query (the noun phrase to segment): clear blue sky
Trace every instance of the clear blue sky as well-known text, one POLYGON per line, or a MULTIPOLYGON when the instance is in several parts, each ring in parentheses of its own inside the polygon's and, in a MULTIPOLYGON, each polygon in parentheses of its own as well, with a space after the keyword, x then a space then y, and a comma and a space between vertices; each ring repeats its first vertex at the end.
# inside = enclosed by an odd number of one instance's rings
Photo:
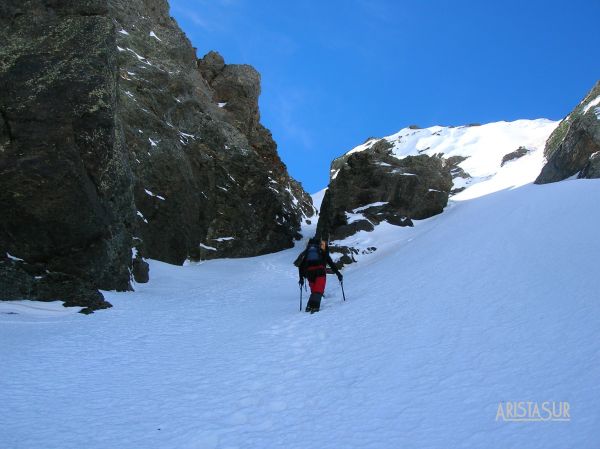
POLYGON ((389 0, 279 1, 255 0, 171 0, 171 12, 197 49, 199 58, 213 48, 223 55, 227 63, 244 63, 254 65, 262 75, 262 95, 260 101, 263 124, 271 129, 288 170, 311 193, 327 186, 330 161, 371 136, 389 135, 408 125, 456 125, 528 118, 560 119, 568 113, 600 77, 600 0, 543 1, 535 0, 472 1, 416 0, 410 2, 389 0))

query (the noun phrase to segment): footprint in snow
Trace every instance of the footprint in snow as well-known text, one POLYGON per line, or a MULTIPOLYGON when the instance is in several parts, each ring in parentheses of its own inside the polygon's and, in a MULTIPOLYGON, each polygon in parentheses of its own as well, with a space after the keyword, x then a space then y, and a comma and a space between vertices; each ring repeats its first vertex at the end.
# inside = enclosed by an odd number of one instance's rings
POLYGON ((286 410, 287 408, 287 403, 284 401, 271 401, 268 406, 270 411, 273 412, 281 412, 286 410))
POLYGON ((243 425, 247 423, 248 421, 248 417, 245 412, 240 411, 238 411, 234 413, 229 417, 228 422, 231 425, 243 425))

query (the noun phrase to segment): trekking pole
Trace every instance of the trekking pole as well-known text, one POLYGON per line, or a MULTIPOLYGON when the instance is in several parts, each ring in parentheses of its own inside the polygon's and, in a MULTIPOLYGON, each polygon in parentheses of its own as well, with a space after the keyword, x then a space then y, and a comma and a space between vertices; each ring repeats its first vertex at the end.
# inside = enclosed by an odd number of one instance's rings
POLYGON ((340 282, 343 296, 343 300, 346 301, 344 290, 343 284, 343 280, 341 281, 340 282))
POLYGON ((300 307, 299 311, 302 312, 302 284, 300 284, 300 307))

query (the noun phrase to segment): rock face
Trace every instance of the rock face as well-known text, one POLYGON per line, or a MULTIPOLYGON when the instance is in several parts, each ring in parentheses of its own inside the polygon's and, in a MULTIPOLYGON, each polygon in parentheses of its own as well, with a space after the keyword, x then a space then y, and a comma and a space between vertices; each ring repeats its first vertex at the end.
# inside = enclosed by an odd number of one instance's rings
POLYGON ((221 56, 213 52, 198 60, 189 42, 168 13, 165 1, 136 0, 132 1, 111 1, 111 15, 116 24, 119 72, 120 115, 134 175, 134 195, 138 213, 136 235, 144 256, 179 264, 186 259, 251 256, 290 247, 299 230, 302 217, 313 215, 312 202, 297 182, 291 179, 279 157, 270 132, 260 124, 258 101, 260 93, 260 75, 252 67, 245 65, 227 65, 221 56))
POLYGON ((503 156, 501 163, 501 167, 508 163, 512 161, 520 158, 524 156, 529 152, 527 148, 523 147, 519 147, 518 149, 503 156))
POLYGON ((600 151, 600 80, 582 101, 559 125, 547 141, 544 153, 547 162, 535 182, 541 184, 559 181, 575 175, 589 178, 598 177, 597 157, 592 157, 600 151))
POLYGON ((269 131, 261 125, 258 104, 261 77, 251 66, 227 65, 216 52, 198 60, 190 43, 170 15, 165 0, 97 0, 58 2, 47 0, 5 0, 0 6, 0 119, 0 257, 0 298, 67 299, 69 304, 96 308, 109 306, 96 289, 129 290, 131 271, 141 283, 149 275, 142 256, 179 264, 186 259, 252 256, 291 247, 298 234, 302 218, 314 214, 311 199, 288 174, 269 131))
POLYGON ((333 241, 331 251, 343 254, 339 264, 351 263, 356 250, 335 242, 352 235, 359 231, 372 231, 377 224, 383 221, 400 226, 412 226, 412 219, 424 219, 442 212, 447 203, 449 195, 453 185, 451 171, 453 166, 440 157, 424 155, 410 156, 398 159, 391 152, 392 144, 382 139, 360 152, 349 153, 333 161, 331 168, 332 175, 328 189, 323 199, 316 235, 333 241))
POLYGON ((600 178, 600 152, 596 152, 591 155, 588 162, 584 168, 581 172, 580 177, 582 178, 586 178, 590 179, 595 178, 600 178))
POLYGON ((5 265, 0 278, 4 298, 24 298, 22 287, 32 292, 26 297, 45 299, 67 298, 75 302, 78 295, 82 298, 81 305, 100 305, 91 287, 123 290, 129 288, 130 245, 135 216, 132 187, 133 178, 117 114, 118 103, 117 58, 114 29, 106 3, 101 1, 73 2, 11 1, 3 1, 0 16, 0 38, 3 44, 0 50, 0 117, 0 208, 2 217, 0 231, 0 263, 5 265), (8 254, 24 259, 24 263, 8 258, 8 254))

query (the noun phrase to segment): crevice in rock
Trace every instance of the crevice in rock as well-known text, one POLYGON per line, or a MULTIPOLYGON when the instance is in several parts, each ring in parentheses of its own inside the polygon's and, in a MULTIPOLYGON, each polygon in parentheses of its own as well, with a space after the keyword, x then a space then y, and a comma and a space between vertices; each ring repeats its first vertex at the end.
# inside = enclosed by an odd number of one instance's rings
POLYGON ((9 140, 9 143, 13 141, 14 141, 14 137, 12 129, 5 110, 4 109, 0 109, 0 116, 2 120, 4 129, 6 130, 6 134, 9 140))

